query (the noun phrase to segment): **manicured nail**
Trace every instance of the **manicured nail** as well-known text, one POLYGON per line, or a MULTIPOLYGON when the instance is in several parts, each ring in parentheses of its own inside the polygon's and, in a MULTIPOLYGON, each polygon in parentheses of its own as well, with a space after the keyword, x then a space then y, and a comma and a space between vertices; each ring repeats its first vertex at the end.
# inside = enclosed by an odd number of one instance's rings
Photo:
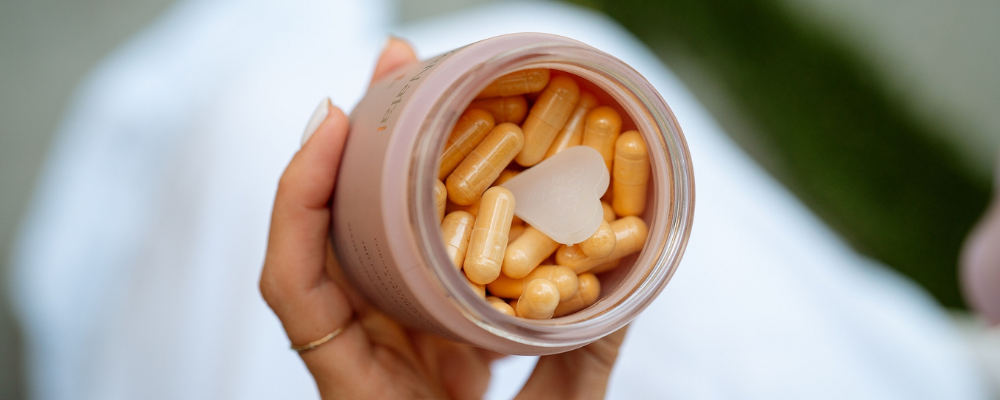
POLYGON ((328 96, 322 100, 311 117, 306 127, 301 140, 301 145, 304 145, 312 136, 318 128, 327 117, 332 104, 328 96))

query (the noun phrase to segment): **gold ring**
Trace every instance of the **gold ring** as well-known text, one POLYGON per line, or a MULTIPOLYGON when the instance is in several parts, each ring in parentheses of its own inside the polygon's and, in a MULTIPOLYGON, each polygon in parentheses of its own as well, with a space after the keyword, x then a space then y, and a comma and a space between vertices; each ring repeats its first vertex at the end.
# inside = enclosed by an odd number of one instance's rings
POLYGON ((298 352, 298 353, 302 353, 313 349, 333 339, 341 334, 354 320, 353 315, 344 325, 320 339, 314 341, 303 345, 291 345, 290 348, 298 352))

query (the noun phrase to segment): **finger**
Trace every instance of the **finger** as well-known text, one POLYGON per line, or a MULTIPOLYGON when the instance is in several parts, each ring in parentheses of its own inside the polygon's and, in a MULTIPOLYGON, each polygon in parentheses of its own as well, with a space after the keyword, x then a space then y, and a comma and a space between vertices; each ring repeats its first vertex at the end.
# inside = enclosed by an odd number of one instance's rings
POLYGON ((541 357, 528 381, 515 399, 604 399, 608 381, 620 347, 624 339, 627 326, 595 342, 581 348, 566 353, 541 357))
POLYGON ((481 399, 487 390, 490 378, 489 362, 483 358, 478 349, 469 345, 451 341, 430 333, 412 332, 411 336, 415 347, 427 372, 430 381, 439 382, 448 398, 457 400, 466 399, 481 399))
POLYGON ((397 68, 417 61, 417 57, 411 46, 403 40, 395 37, 390 36, 385 47, 382 52, 376 65, 373 75, 372 82, 379 80, 393 70, 397 68))

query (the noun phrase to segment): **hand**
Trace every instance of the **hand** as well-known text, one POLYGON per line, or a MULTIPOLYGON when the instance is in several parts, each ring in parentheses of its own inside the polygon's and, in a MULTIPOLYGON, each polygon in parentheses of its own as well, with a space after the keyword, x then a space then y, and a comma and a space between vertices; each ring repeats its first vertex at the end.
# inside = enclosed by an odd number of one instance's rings
MULTIPOLYGON (((348 120, 340 109, 328 104, 328 115, 291 161, 280 180, 273 212, 267 252, 260 282, 260 292, 281 321, 291 342, 295 344, 305 344, 325 336, 341 327, 346 327, 340 335, 314 349, 301 352, 301 357, 314 377, 322 398, 379 399, 443 398, 465 399, 481 398, 490 382, 489 362, 500 355, 418 331, 410 331, 371 307, 344 278, 328 240, 331 211, 328 205, 333 192, 339 162, 348 131, 348 120)), ((610 372, 625 334, 623 329, 590 345, 564 354, 542 357, 518 398, 563 398, 570 399, 603 398, 610 372)), ((373 81, 399 66, 417 61, 413 51, 403 40, 391 39, 376 66, 373 81)))

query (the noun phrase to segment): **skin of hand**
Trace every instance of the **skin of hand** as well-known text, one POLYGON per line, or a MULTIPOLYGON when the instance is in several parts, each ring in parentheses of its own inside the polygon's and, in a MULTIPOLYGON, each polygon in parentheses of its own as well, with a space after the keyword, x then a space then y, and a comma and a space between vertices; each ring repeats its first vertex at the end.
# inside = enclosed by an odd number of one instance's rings
POLYGON ((988 322, 995 325, 1000 325, 1000 156, 998 156, 995 169, 993 198, 990 205, 982 218, 966 240, 963 246, 960 262, 961 267, 960 276, 964 294, 971 307, 981 313, 988 322))
MULTIPOLYGON (((502 355, 451 341, 426 333, 407 329, 370 306, 344 277, 328 238, 331 211, 329 204, 332 197, 339 163, 348 132, 348 119, 341 110, 327 103, 328 115, 291 161, 279 182, 272 217, 266 256, 259 283, 262 296, 281 321, 292 344, 305 344, 323 337, 341 327, 346 327, 340 335, 314 349, 299 353, 315 380, 323 399, 360 398, 397 399, 433 398, 478 399, 486 392, 490 377, 489 363, 502 355)), ((625 334, 625 328, 580 349, 561 354, 541 357, 517 399, 598 399, 604 396, 609 376, 625 334)), ((417 60, 412 48, 401 40, 391 37, 376 66, 373 82, 393 70, 417 60)))

